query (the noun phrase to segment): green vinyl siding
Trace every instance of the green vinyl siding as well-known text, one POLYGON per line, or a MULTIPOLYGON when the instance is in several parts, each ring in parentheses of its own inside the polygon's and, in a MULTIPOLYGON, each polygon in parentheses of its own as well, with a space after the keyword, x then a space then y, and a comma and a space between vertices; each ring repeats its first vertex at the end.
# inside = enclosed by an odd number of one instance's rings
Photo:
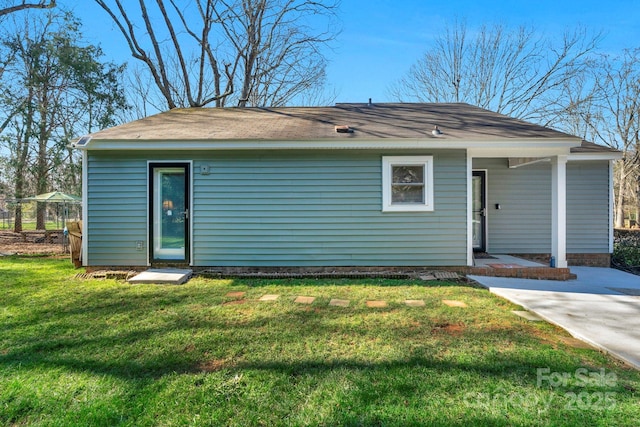
POLYGON ((88 244, 88 265, 125 266, 147 266, 147 180, 146 161, 132 159, 100 153, 88 155, 87 194, 87 218, 88 236, 83 236, 84 244, 88 244), (136 241, 145 242, 143 250, 137 250, 136 241))
MULTIPOLYGON (((487 189, 488 251, 495 253, 551 253, 551 167, 549 161, 509 169, 507 159, 479 159, 473 161, 473 169, 487 169, 487 189), (496 204, 500 204, 501 210, 495 208, 496 204)), ((572 161, 567 163, 567 253, 608 253, 609 208, 608 161, 572 161)))
POLYGON ((611 219, 611 199, 609 193, 609 161, 583 161, 568 163, 567 182, 567 253, 609 253, 609 226, 611 219))
POLYGON ((474 159, 474 169, 487 169, 487 191, 488 251, 496 253, 548 253, 550 249, 551 223, 550 219, 551 211, 551 177, 549 164, 541 163, 513 169, 508 168, 508 159, 474 159), (495 204, 500 204, 501 210, 495 208, 495 204))
MULTIPOLYGON (((153 160, 193 160, 192 237, 194 266, 399 266, 466 265, 466 153, 462 150, 410 153, 384 153, 384 155, 434 155, 435 212, 382 213, 382 152, 336 150, 331 151, 253 152, 244 151, 214 152, 176 152, 153 156, 153 160), (201 173, 201 166, 209 166, 209 173, 201 173)), ((146 250, 136 252, 134 240, 146 240, 146 177, 147 159, 142 152, 129 153, 126 157, 105 153, 91 153, 89 160, 89 264, 94 265, 141 265, 146 263, 146 250), (115 210, 107 210, 112 203, 118 205, 120 200, 126 202, 115 210), (120 239, 116 237, 117 229, 129 231, 120 239)))
POLYGON ((435 156, 441 159, 439 173, 436 177, 436 213, 393 214, 381 212, 382 202, 382 153, 336 151, 316 152, 267 152, 250 154, 239 152, 219 153, 208 162, 211 171, 210 175, 198 176, 199 161, 195 163, 194 200, 194 262, 199 265, 240 266, 332 266, 457 265, 464 264, 465 245, 464 152, 444 152, 435 156), (450 197, 456 190, 460 198, 450 197))

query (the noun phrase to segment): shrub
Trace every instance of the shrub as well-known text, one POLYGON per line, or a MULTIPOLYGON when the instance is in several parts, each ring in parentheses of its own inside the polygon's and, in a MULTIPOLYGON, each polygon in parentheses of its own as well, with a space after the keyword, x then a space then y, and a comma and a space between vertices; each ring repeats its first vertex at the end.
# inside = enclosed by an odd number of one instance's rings
POLYGON ((622 267, 640 267, 640 230, 616 230, 614 234, 614 242, 613 263, 622 267))

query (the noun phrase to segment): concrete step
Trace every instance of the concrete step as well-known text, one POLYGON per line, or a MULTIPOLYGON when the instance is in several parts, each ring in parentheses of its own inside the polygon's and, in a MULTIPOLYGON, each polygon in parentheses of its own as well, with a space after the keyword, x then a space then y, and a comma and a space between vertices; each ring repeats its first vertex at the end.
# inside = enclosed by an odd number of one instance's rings
POLYGON ((189 269, 168 269, 149 269, 129 279, 128 282, 134 284, 168 284, 179 285, 188 281, 193 272, 189 269))

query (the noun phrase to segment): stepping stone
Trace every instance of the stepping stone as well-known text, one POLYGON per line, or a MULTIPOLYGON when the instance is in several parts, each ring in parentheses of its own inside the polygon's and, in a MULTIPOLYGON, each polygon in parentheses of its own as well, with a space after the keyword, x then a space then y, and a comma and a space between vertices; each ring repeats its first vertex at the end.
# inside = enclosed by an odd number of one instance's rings
POLYGON ((423 307, 425 306, 425 302, 422 300, 404 300, 405 304, 410 307, 423 307))
POLYGON ((454 272, 444 271, 438 271, 434 273, 435 278, 440 280, 445 279, 459 279, 459 275, 458 274, 454 272))
POLYGON ((236 291, 234 292, 229 292, 225 295, 226 297, 235 298, 242 298, 246 293, 247 292, 240 291, 236 291))
POLYGON ((335 298, 330 300, 329 305, 332 306, 344 307, 348 307, 350 303, 350 300, 339 299, 335 299, 335 298))
POLYGON ((527 320, 532 321, 542 321, 545 320, 541 318, 541 317, 534 313, 527 311, 513 311, 511 312, 527 320))
POLYGON ((368 300, 370 301, 366 301, 366 306, 370 308, 382 308, 387 307, 387 302, 382 300, 368 300))
POLYGON ((423 275, 419 276, 420 279, 424 281, 430 281, 437 280, 435 276, 431 274, 426 274, 428 275, 423 275))
POLYGON ((222 304, 224 306, 235 305, 239 305, 247 303, 247 300, 243 299, 234 299, 236 300, 227 301, 222 304))
POLYGON ((263 295, 259 300, 260 301, 276 301, 279 297, 281 295, 265 294, 267 295, 263 295))
POLYGON ((467 304, 461 301, 453 300, 442 300, 443 303, 448 306, 453 307, 459 307, 466 308, 467 306, 467 304))
POLYGON ((171 269, 150 269, 143 272, 128 280, 129 283, 136 284, 170 284, 179 285, 188 281, 192 274, 192 270, 188 269, 171 269))
POLYGON ((294 302, 304 304, 312 304, 315 299, 315 297, 302 296, 298 296, 294 301, 294 302))

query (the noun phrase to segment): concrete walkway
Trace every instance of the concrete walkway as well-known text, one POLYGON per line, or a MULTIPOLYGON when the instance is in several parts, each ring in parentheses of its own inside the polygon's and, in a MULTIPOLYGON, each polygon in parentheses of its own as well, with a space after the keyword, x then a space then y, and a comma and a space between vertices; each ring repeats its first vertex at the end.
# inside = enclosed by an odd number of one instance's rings
POLYGON ((571 272, 577 275, 577 280, 563 281, 535 280, 476 276, 468 276, 496 294, 537 314, 544 319, 568 331, 571 335, 588 343, 640 369, 640 277, 613 269, 589 267, 571 267, 571 272))

